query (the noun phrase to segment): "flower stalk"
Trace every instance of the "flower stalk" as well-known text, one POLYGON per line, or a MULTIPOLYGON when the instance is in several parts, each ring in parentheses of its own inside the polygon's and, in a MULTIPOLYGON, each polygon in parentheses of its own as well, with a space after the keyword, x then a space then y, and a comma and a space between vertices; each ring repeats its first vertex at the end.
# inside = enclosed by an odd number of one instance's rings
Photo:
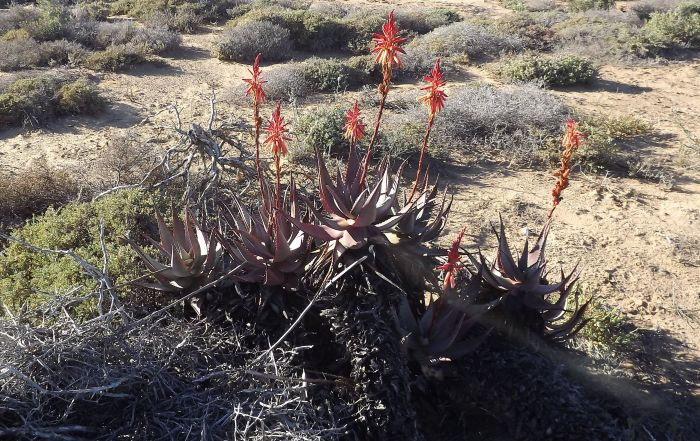
POLYGON ((373 40, 376 46, 370 51, 376 54, 375 61, 382 66, 383 79, 378 88, 380 96, 380 102, 374 128, 366 154, 363 162, 360 182, 362 185, 365 181, 369 166, 369 162, 372 156, 374 146, 376 142, 379 129, 387 96, 389 92, 393 69, 401 67, 400 53, 406 53, 400 45, 406 41, 406 39, 398 35, 398 29, 395 24, 393 10, 382 27, 382 34, 373 34, 373 40))
MULTIPOLYGON (((281 103, 278 103, 267 125, 263 130, 269 134, 263 144, 269 146, 273 155, 275 162, 276 175, 275 198, 275 204, 274 208, 278 211, 281 207, 281 163, 280 165, 281 156, 287 155, 288 151, 285 142, 292 139, 284 134, 288 133, 287 124, 281 114, 281 103)), ((270 210, 270 218, 273 219, 273 210, 270 210)))
POLYGON ((569 179, 571 171, 571 158, 575 149, 579 147, 581 140, 587 138, 585 134, 577 129, 577 125, 573 119, 567 117, 566 124, 566 129, 562 141, 563 150, 561 158, 561 163, 560 167, 554 174, 557 180, 552 191, 552 206, 546 218, 551 219, 556 208, 562 199, 561 193, 569 186, 569 179))
POLYGON ((412 200, 420 184, 423 171, 423 163, 427 149, 427 145, 436 114, 444 107, 445 100, 447 96, 443 89, 446 83, 444 79, 440 66, 440 60, 438 57, 430 74, 424 78, 428 85, 422 88, 427 93, 419 98, 428 107, 428 121, 425 135, 423 139, 415 181, 410 195, 408 201, 412 200))
MULTIPOLYGON (((251 78, 242 80, 248 85, 246 91, 246 96, 252 96, 252 101, 254 129, 255 153, 255 163, 258 180, 260 185, 263 186, 262 174, 262 170, 260 158, 260 135, 262 124, 262 119, 260 116, 260 106, 264 101, 266 96, 262 85, 267 82, 262 79, 260 67, 260 62, 261 54, 257 53, 253 66, 249 71, 251 78)), ((262 201, 266 209, 270 209, 266 205, 265 197, 262 201)))

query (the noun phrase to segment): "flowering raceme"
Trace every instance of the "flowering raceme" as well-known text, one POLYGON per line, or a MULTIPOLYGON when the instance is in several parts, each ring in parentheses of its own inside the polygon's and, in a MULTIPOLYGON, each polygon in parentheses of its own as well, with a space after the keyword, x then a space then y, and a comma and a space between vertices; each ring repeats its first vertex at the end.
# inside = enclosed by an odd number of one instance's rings
POLYGON ((577 130, 575 121, 571 118, 567 118, 566 123, 566 130, 562 142, 564 149, 561 159, 561 166, 553 175, 558 178, 552 191, 553 204, 547 217, 551 217, 555 209, 558 205, 562 198, 561 194, 569 185, 569 178, 571 170, 571 158, 575 149, 579 147, 582 139, 588 137, 582 132, 577 130))
POLYGON ((439 112, 444 107, 447 94, 442 89, 446 83, 444 79, 440 66, 440 60, 438 57, 430 74, 423 79, 430 84, 420 89, 426 91, 426 94, 420 98, 426 105, 428 107, 429 115, 433 116, 439 112))
POLYGON ((353 144, 365 137, 366 133, 365 132, 366 125, 361 121, 361 113, 357 101, 355 101, 353 107, 348 110, 346 114, 346 121, 344 127, 346 139, 350 140, 353 144))
POLYGON ((394 16, 393 11, 389 14, 388 20, 383 25, 381 34, 378 33, 373 35, 373 40, 376 46, 370 51, 376 54, 376 62, 386 68, 395 67, 401 67, 401 60, 397 54, 406 52, 399 46, 406 41, 406 38, 398 36, 398 31, 394 21, 394 16))
POLYGON ((447 290, 448 288, 455 288, 455 277, 462 265, 461 265, 459 257, 459 249, 466 227, 463 227, 460 231, 452 246, 448 252, 447 262, 438 266, 437 269, 440 270, 445 271, 445 275, 443 285, 443 289, 447 290))
POLYGON ((289 131, 286 128, 287 124, 281 115, 281 104, 278 103, 267 126, 263 130, 269 134, 264 141, 264 145, 270 145, 271 151, 276 158, 280 155, 284 156, 288 153, 285 141, 291 140, 291 138, 284 135, 289 131))
POLYGON ((250 96, 252 93, 253 97, 254 103, 259 105, 263 102, 265 98, 265 94, 262 85, 267 81, 262 80, 261 71, 259 66, 260 62, 261 54, 258 54, 255 59, 252 70, 249 69, 249 73, 251 74, 251 78, 242 80, 248 84, 246 91, 246 96, 250 96))

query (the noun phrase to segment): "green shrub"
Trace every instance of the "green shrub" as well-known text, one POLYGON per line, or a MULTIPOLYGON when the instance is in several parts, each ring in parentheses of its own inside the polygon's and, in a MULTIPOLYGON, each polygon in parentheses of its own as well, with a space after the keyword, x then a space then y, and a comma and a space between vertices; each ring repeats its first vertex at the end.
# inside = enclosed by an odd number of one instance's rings
POLYGON ((302 69, 304 77, 313 88, 318 91, 341 91, 356 87, 366 83, 370 79, 363 72, 352 68, 347 64, 335 58, 327 59, 313 57, 302 63, 302 69))
POLYGON ((231 21, 230 26, 239 26, 246 23, 255 22, 268 22, 281 27, 289 31, 289 37, 295 49, 314 51, 343 48, 350 37, 348 26, 339 20, 306 10, 288 9, 277 7, 266 7, 264 8, 255 8, 231 21))
POLYGON ((295 122, 295 129, 296 141, 292 144, 290 152, 292 161, 313 157, 315 147, 329 155, 343 157, 349 147, 348 141, 343 137, 345 118, 345 111, 338 107, 323 106, 307 111, 295 122))
POLYGON ((8 41, 21 40, 25 40, 30 38, 29 32, 25 29, 11 29, 6 32, 0 37, 0 41, 8 41))
MULTIPOLYGON (((588 321, 577 337, 593 348, 598 350, 602 349, 608 351, 620 351, 629 350, 638 338, 635 327, 630 323, 625 321, 624 317, 619 310, 602 304, 597 301, 593 301, 587 310, 585 317, 588 321)), ((580 289, 577 285, 576 289, 580 289)))
POLYGON ((492 26, 500 33, 517 37, 521 40, 524 48, 531 49, 537 51, 547 51, 553 48, 555 37, 555 33, 547 23, 542 23, 535 19, 532 14, 510 14, 495 22, 492 26))
POLYGON ((106 103, 105 99, 101 96, 97 88, 82 78, 74 82, 65 84, 59 88, 57 97, 59 110, 63 113, 82 114, 95 114, 104 109, 106 103))
POLYGON ((569 8, 574 11, 584 11, 594 9, 605 9, 603 10, 611 9, 615 4, 615 0, 568 0, 569 8))
POLYGON ((584 164, 596 166, 606 166, 614 163, 618 156, 622 142, 640 136, 652 133, 652 126, 636 117, 630 116, 590 115, 580 117, 579 129, 588 136, 576 155, 584 164))
POLYGON ((462 20, 458 13, 450 9, 444 8, 417 9, 400 9, 395 12, 395 17, 397 25, 401 30, 412 32, 419 34, 425 34, 439 27, 448 25, 462 20))
POLYGON ((288 60, 291 56, 290 32, 279 25, 264 21, 246 22, 225 31, 220 40, 214 49, 214 54, 221 60, 245 62, 252 62, 258 53, 262 53, 265 61, 288 60))
POLYGON ((599 70, 589 60, 574 56, 569 56, 555 59, 538 56, 525 56, 506 61, 501 71, 502 75, 514 82, 520 82, 537 81, 549 86, 564 86, 578 84, 590 84, 599 76, 599 70))
POLYGON ((695 49, 700 48, 700 6, 682 5, 673 11, 665 12, 652 12, 650 18, 642 28, 638 37, 632 44, 632 48, 640 55, 658 55, 670 51, 690 48, 695 49))
POLYGON ((58 0, 38 0, 37 5, 41 13, 38 20, 28 23, 26 28, 32 37, 40 41, 44 41, 61 39, 68 35, 71 17, 70 10, 58 0))
POLYGON ((145 62, 145 58, 142 49, 130 44, 110 46, 103 51, 95 52, 88 56, 83 65, 89 69, 99 71, 118 72, 129 68, 137 64, 145 62))
POLYGON ((381 31, 382 25, 386 19, 386 15, 377 11, 367 10, 361 10, 344 19, 344 23, 348 28, 348 34, 346 46, 350 51, 357 53, 366 53, 372 46, 372 41, 370 36, 381 31))
MULTIPOLYGON (((106 246, 109 257, 109 271, 116 284, 122 284, 143 275, 134 253, 121 239, 129 232, 135 238, 147 228, 155 210, 163 211, 165 205, 162 197, 138 191, 123 191, 105 197, 94 202, 72 203, 60 209, 51 208, 44 214, 35 218, 25 225, 12 231, 11 235, 38 247, 52 249, 71 250, 98 268, 102 267, 103 259, 99 237, 99 221, 104 221, 106 246)), ((12 311, 16 311, 23 304, 36 307, 52 296, 66 291, 74 287, 83 287, 85 294, 94 287, 94 282, 87 277, 79 265, 69 256, 48 255, 31 251, 16 243, 9 243, 0 256, 0 300, 12 311)), ((82 311, 83 319, 90 311, 82 311)))
POLYGON ((40 75, 38 76, 18 79, 10 83, 4 90, 0 90, 0 127, 18 125, 25 125, 38 126, 50 118, 67 113, 94 113, 98 111, 105 105, 96 88, 81 80, 73 81, 69 78, 50 75, 40 75))

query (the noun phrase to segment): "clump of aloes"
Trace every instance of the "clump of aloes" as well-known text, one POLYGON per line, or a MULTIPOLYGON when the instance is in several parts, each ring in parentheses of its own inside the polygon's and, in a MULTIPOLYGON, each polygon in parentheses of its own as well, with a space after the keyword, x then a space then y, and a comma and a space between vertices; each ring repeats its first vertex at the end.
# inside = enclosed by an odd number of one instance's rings
POLYGON ((286 142, 290 140, 286 123, 282 115, 280 103, 276 106, 266 126, 262 130, 268 135, 262 144, 268 147, 274 158, 275 168, 275 183, 274 192, 270 191, 267 180, 263 177, 259 162, 259 147, 260 121, 257 107, 262 101, 257 98, 264 97, 258 66, 260 55, 258 55, 252 71, 253 79, 245 81, 252 86, 250 90, 254 95, 253 105, 256 128, 256 159, 260 187, 261 207, 255 213, 244 206, 238 199, 234 199, 235 208, 222 207, 222 217, 232 236, 228 238, 221 237, 221 241, 235 263, 241 269, 232 276, 246 282, 259 283, 265 286, 281 286, 287 289, 297 289, 300 275, 311 247, 311 239, 291 221, 302 222, 304 219, 299 208, 297 193, 293 178, 283 201, 281 178, 281 158, 288 153, 286 142))

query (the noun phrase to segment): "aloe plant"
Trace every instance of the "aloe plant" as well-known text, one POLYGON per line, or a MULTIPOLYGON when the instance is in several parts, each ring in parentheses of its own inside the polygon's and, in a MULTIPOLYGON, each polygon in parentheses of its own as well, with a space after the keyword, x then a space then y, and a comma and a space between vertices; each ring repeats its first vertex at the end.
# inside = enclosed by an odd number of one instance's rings
POLYGON ((241 266, 240 271, 232 275, 239 280, 271 286, 281 286, 287 289, 297 289, 300 275, 303 270, 312 244, 311 239, 304 231, 296 226, 294 222, 300 223, 305 220, 299 207, 297 191, 294 181, 292 179, 285 202, 279 210, 265 208, 273 206, 271 194, 264 183, 261 195, 265 202, 255 214, 245 207, 238 199, 234 198, 235 208, 222 207, 222 218, 232 234, 230 238, 225 238, 220 234, 220 239, 224 247, 236 264, 241 266))
POLYGON ((466 291, 459 294, 451 290, 446 290, 434 301, 431 296, 426 305, 420 304, 418 313, 411 309, 407 300, 403 299, 399 313, 400 324, 404 334, 402 341, 403 348, 411 358, 419 362, 425 367, 432 361, 448 359, 453 360, 459 359, 476 349, 485 339, 490 331, 483 332, 477 336, 469 335, 475 325, 480 321, 481 315, 493 305, 474 305, 467 303, 467 298, 474 297, 479 290, 481 282, 479 273, 467 285, 466 291))
POLYGON ((192 291, 214 280, 219 275, 218 268, 223 252, 222 247, 213 232, 207 236, 196 222, 191 212, 187 210, 184 224, 179 217, 173 204, 171 211, 172 215, 172 230, 167 227, 163 218, 160 214, 156 213, 160 238, 160 242, 147 238, 161 253, 162 261, 150 256, 138 245, 133 240, 126 238, 128 242, 144 263, 158 283, 141 283, 145 286, 162 291, 173 292, 192 291))
POLYGON ((503 222, 500 223, 500 231, 496 233, 498 244, 497 257, 490 264, 480 251, 478 260, 471 255, 472 262, 480 269, 487 296, 500 298, 502 302, 501 307, 508 323, 523 326, 539 335, 553 339, 562 340, 574 336, 585 324, 584 316, 590 300, 581 305, 577 294, 572 294, 578 278, 577 267, 567 275, 562 272, 560 282, 552 283, 548 282, 547 263, 545 249, 548 234, 550 229, 551 219, 547 220, 534 246, 530 250, 527 238, 522 252, 517 261, 513 257, 506 238, 503 222), (570 317, 564 319, 567 312, 571 313, 570 317), (569 309, 572 298, 574 302, 573 307, 569 309))

